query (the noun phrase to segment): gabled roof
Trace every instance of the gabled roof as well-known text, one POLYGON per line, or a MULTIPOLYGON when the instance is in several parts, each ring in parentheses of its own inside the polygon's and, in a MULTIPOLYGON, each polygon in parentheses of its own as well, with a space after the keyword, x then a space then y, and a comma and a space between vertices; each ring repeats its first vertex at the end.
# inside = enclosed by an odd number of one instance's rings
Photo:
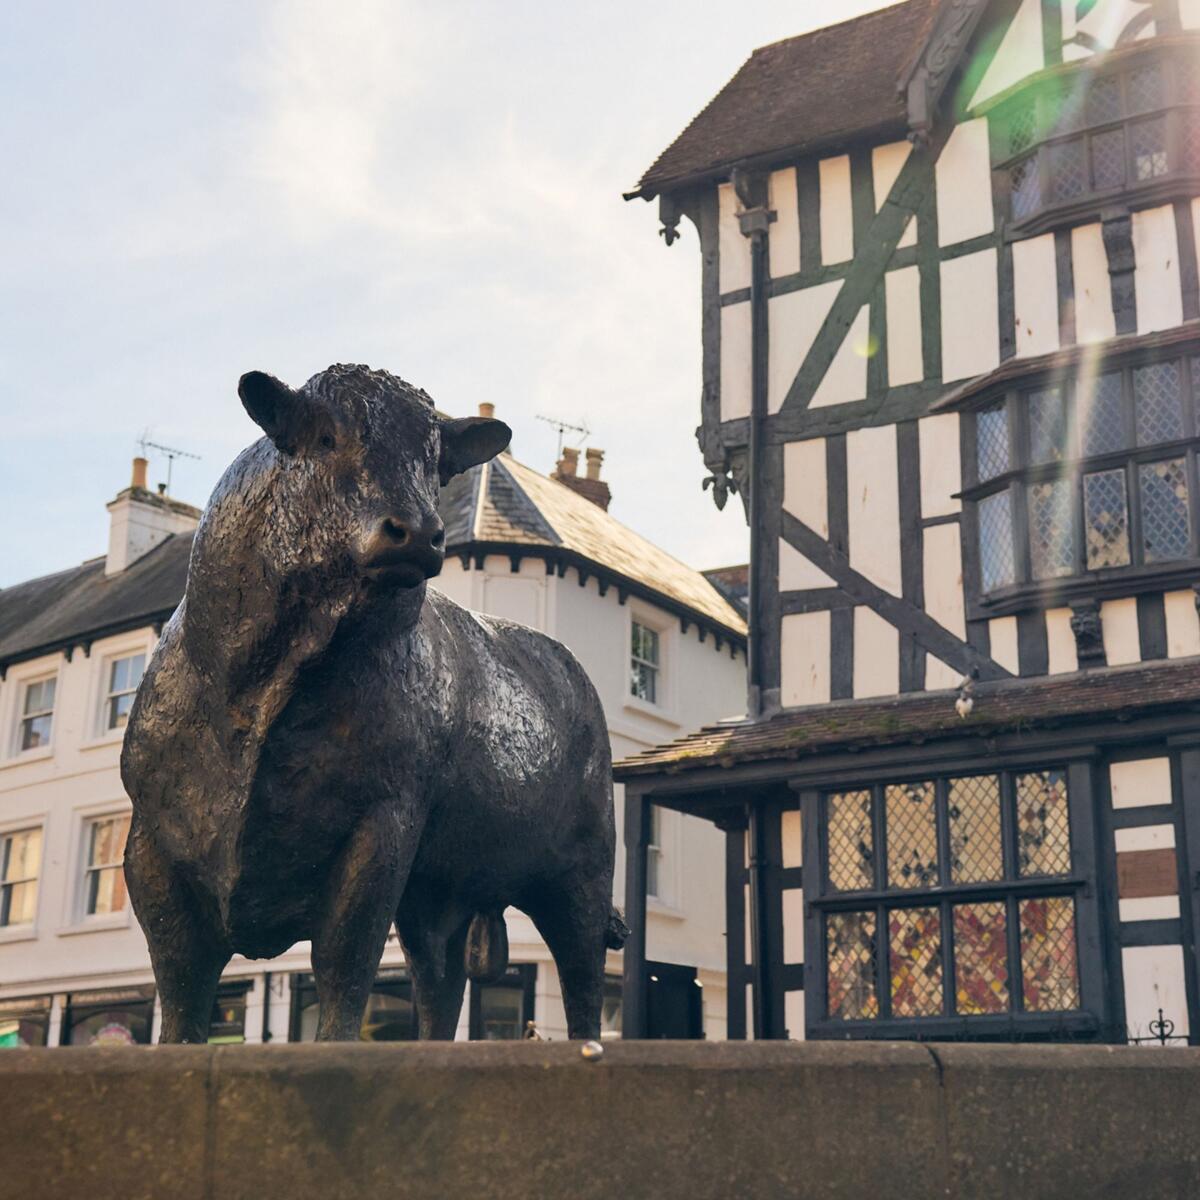
POLYGON ((965 720, 956 714, 956 691, 921 692, 880 699, 839 701, 789 710, 769 719, 710 726, 682 739, 655 748, 615 764, 614 775, 619 780, 775 760, 795 760, 830 751, 860 751, 873 747, 968 735, 1005 733, 1046 724, 1065 725, 1114 714, 1140 715, 1167 708, 1200 707, 1200 658, 1091 670, 1053 677, 1013 679, 973 685, 973 709, 965 720))
POLYGON ((441 504, 448 553, 464 552, 473 546, 502 547, 538 547, 583 560, 650 591, 741 638, 747 634, 742 614, 702 573, 677 560, 568 487, 524 465, 506 453, 453 479, 444 491, 441 504))
POLYGON ((869 132, 893 131, 900 137, 906 130, 907 107, 901 86, 934 27, 939 0, 908 0, 863 16, 757 49, 728 83, 648 169, 632 195, 648 199, 682 185, 726 174, 735 163, 774 156, 796 156, 843 145, 869 132))

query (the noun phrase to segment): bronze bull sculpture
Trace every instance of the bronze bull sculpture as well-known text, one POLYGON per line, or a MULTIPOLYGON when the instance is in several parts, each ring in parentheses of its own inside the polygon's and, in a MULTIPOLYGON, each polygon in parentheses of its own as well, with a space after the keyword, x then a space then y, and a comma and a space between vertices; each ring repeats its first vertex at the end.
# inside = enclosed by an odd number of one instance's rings
POLYGON ((557 963, 571 1038, 599 1036, 606 947, 620 947, 625 930, 611 902, 615 844, 609 743, 601 703, 580 665, 560 643, 518 624, 471 613, 425 585, 444 561, 444 530, 437 511, 440 483, 504 450, 512 431, 491 418, 440 419, 426 393, 382 371, 335 365, 296 391, 262 372, 242 376, 238 394, 265 435, 232 463, 212 496, 194 539, 184 599, 165 628, 130 715, 120 768, 134 810, 125 863, 129 892, 148 941, 161 1001, 163 1042, 205 1042, 220 974, 234 953, 266 959, 309 939, 320 1008, 318 1039, 357 1039, 369 993, 393 920, 412 974, 420 1037, 450 1039, 457 1027, 466 977, 495 978, 507 965, 503 910, 513 904, 532 918, 557 963))

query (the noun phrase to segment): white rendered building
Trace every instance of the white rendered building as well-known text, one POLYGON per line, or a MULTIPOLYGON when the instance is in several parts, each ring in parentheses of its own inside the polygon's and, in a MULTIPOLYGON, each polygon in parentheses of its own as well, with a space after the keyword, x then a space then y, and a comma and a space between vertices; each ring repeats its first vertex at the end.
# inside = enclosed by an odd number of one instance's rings
MULTIPOLYGON (((0 1043, 61 1044, 151 1040, 156 1033, 157 1009, 146 944, 125 893, 121 859, 130 806, 118 776, 124 719, 160 629, 182 596, 196 509, 146 489, 145 460, 135 460, 133 484, 112 502, 108 554, 61 573, 0 590, 0 1043)), ((566 483, 539 474, 506 455, 453 481, 442 497, 449 556, 436 586, 463 604, 535 626, 570 646, 594 681, 605 706, 616 759, 745 709, 745 626, 736 606, 701 574, 681 564, 608 516, 599 453, 592 451, 587 476, 576 478, 572 451, 558 468, 566 483)), ((648 952, 657 965, 659 1036, 725 1036, 723 841, 706 823, 667 813, 656 830, 648 952)), ((213 1038, 246 1042, 311 1038, 317 1016, 308 945, 265 963, 235 958, 227 970, 214 1015, 213 1038)), ((501 985, 469 988, 458 1036, 517 1037, 532 1020, 543 1037, 566 1037, 554 963, 528 918, 509 911, 510 973, 501 985)), ((364 1037, 395 1041, 413 1036, 411 993, 401 949, 392 934, 364 1025, 364 1037)), ((612 953, 606 1028, 619 1029, 621 955, 612 953)), ((613 893, 623 895, 622 850, 613 893)))

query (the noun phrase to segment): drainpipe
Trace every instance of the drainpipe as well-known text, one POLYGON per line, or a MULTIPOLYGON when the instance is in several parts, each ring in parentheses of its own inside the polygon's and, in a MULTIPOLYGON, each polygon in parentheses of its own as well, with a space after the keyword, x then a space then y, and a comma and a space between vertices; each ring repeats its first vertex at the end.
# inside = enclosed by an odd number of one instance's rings
POLYGON ((760 581, 758 573, 762 565, 763 462, 765 425, 767 409, 768 322, 767 318, 768 240, 769 225, 776 217, 767 204, 767 180, 764 174, 751 174, 741 168, 734 168, 732 182, 742 207, 738 217, 741 234, 750 240, 751 270, 751 350, 752 368, 748 450, 750 551, 748 669, 748 708, 751 716, 762 716, 762 676, 759 596, 771 581, 760 581))
POLYGON ((271 991, 272 975, 270 971, 265 971, 262 977, 263 987, 263 1007, 261 1037, 261 1042, 265 1044, 271 1040, 272 1036, 270 1025, 271 991))

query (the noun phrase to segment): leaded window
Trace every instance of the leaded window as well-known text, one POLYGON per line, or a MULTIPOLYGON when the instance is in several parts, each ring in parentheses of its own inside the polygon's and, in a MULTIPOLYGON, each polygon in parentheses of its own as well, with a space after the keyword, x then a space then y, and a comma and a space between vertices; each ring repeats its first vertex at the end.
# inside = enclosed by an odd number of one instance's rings
POLYGON ((1089 896, 1077 865, 1067 771, 1059 766, 1024 770, 970 773, 830 792, 819 797, 822 873, 811 916, 819 936, 825 1007, 816 1022, 831 1037, 850 1026, 912 1021, 918 1037, 922 1021, 944 1031, 946 1021, 991 1017, 996 1030, 1033 1018, 1063 1019, 1082 1010, 1079 910, 1089 896))
POLYGON ((979 544, 979 582, 984 596, 1100 572, 1183 562, 1197 557, 1196 462, 1200 392, 1200 357, 1161 357, 1118 368, 1109 365, 1054 382, 1027 386, 979 410, 975 416, 976 481, 965 494, 974 503, 979 544))
POLYGON ((992 119, 996 132, 993 151, 998 171, 1007 184, 1014 224, 1046 227, 1057 214, 1090 208, 1132 188, 1140 188, 1196 173, 1200 166, 1200 96, 1194 80, 1195 66, 1187 56, 1159 55, 1153 60, 1096 75, 1094 65, 1079 69, 1066 79, 1043 80, 999 108, 992 119))

